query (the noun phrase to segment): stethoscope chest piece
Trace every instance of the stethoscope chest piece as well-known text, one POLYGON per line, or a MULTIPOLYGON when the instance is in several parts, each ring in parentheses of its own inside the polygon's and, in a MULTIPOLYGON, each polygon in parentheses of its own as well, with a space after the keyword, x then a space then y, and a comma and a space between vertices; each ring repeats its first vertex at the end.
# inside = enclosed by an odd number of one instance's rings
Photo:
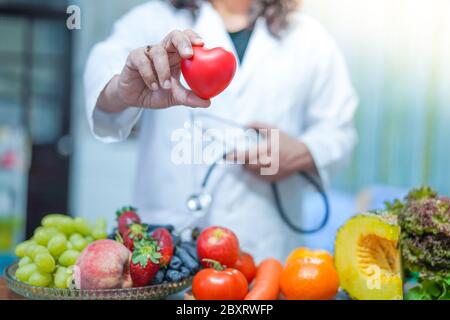
POLYGON ((198 193, 191 195, 187 200, 186 204, 189 211, 198 216, 204 216, 208 210, 211 204, 212 200, 212 198, 210 194, 202 190, 198 193))

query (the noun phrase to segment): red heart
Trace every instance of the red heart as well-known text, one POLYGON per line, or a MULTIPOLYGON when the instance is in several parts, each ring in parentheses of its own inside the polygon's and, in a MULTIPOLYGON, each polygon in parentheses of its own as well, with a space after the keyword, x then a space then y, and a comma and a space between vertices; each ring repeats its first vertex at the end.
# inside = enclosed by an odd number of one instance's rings
POLYGON ((181 63, 181 69, 184 77, 187 83, 195 94, 204 99, 209 99, 218 95, 226 89, 234 77, 236 70, 236 59, 232 53, 222 48, 207 49, 203 47, 193 46, 194 54, 192 58, 188 59, 183 59, 181 63))

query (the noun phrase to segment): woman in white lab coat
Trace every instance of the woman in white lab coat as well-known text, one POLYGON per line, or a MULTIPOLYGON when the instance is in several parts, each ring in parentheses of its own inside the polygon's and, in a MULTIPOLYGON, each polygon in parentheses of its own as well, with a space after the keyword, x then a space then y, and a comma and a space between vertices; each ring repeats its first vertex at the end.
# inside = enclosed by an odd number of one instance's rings
POLYGON ((219 166, 208 183, 208 188, 214 199, 206 217, 197 223, 203 225, 219 225, 231 228, 239 237, 242 249, 251 252, 257 260, 271 256, 283 259, 291 249, 301 244, 301 238, 289 229, 280 217, 275 207, 269 181, 277 181, 283 193, 283 203, 292 220, 301 225, 304 214, 321 216, 321 212, 301 212, 301 196, 306 186, 299 184, 298 171, 307 171, 318 175, 325 185, 350 156, 357 137, 352 123, 357 101, 344 61, 333 39, 318 23, 295 8, 296 1, 228 0, 188 1, 151 1, 135 8, 118 21, 111 36, 94 47, 87 64, 85 79, 87 117, 93 134, 105 143, 126 140, 139 118, 142 122, 139 132, 139 159, 134 201, 144 220, 150 223, 171 223, 181 227, 193 217, 186 208, 186 199, 198 189, 208 165, 179 165, 172 161, 173 133, 181 128, 200 111, 260 128, 277 126, 281 131, 279 143, 280 153, 279 171, 276 175, 260 176, 260 164, 219 166), (179 60, 192 56, 192 45, 203 44, 208 47, 223 47, 239 57, 237 73, 230 86, 221 94, 210 101, 201 99, 180 83, 179 60))

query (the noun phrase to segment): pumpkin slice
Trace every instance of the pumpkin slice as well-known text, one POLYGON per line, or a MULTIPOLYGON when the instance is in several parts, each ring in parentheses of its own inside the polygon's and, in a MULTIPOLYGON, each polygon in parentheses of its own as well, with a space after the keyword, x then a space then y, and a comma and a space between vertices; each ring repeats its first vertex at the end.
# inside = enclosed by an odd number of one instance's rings
POLYGON ((358 215, 348 220, 344 226, 340 228, 337 234, 335 244, 335 264, 340 280, 341 286, 352 298, 362 300, 401 300, 403 296, 403 289, 400 252, 398 248, 400 229, 394 216, 369 213, 358 215))

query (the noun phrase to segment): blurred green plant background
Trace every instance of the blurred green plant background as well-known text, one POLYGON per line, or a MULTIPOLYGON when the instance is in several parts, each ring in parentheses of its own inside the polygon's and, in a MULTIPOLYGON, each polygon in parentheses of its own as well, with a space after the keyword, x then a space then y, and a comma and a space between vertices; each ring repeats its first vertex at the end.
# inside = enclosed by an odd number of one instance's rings
POLYGON ((424 184, 430 184, 442 193, 450 194, 450 141, 450 1, 444 0, 423 1, 419 0, 306 0, 306 10, 320 20, 337 39, 340 46, 344 51, 361 104, 356 119, 359 136, 359 143, 350 166, 335 182, 336 187, 355 192, 365 186, 376 184, 392 185, 407 188, 424 184))

